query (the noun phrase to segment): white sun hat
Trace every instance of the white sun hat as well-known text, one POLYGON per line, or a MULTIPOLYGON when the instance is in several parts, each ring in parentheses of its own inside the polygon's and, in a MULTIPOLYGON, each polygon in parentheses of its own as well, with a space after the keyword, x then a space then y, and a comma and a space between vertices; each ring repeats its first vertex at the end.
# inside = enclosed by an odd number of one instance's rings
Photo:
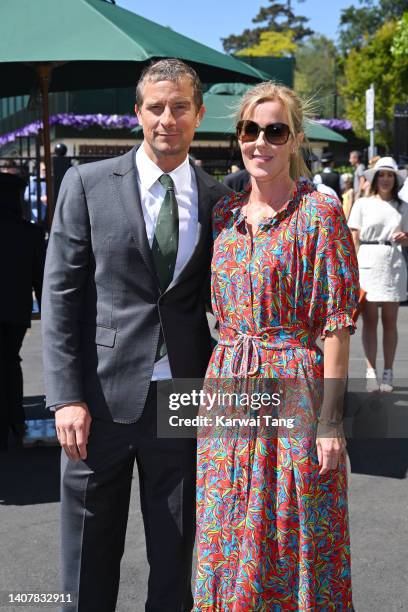
POLYGON ((378 171, 383 170, 393 171, 396 176, 398 187, 401 188, 404 182, 405 176, 405 172, 398 170, 398 166, 396 162, 391 156, 379 158, 375 164, 373 168, 367 170, 363 173, 365 177, 371 184, 374 178, 374 177, 378 171))

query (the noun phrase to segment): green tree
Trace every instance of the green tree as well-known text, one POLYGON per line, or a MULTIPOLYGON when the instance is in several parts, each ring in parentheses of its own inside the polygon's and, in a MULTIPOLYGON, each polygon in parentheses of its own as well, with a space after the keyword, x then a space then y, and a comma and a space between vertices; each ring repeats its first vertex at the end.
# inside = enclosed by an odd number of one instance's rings
POLYGON ((392 52, 394 57, 399 61, 404 62, 405 58, 408 57, 408 12, 403 15, 402 19, 398 22, 396 32, 393 43, 392 48, 392 52))
POLYGON ((408 10, 408 0, 359 0, 360 8, 356 8, 354 5, 342 10, 340 21, 340 35, 339 39, 341 52, 345 55, 352 49, 360 48, 366 41, 370 39, 381 26, 388 21, 401 18, 404 12, 408 10))
MULTIPOLYGON (((261 8, 259 12, 251 22, 255 24, 263 24, 258 27, 245 29, 240 35, 230 35, 229 37, 222 39, 224 50, 228 53, 236 53, 245 49, 253 47, 261 43, 261 34, 268 32, 275 32, 283 34, 289 30, 293 32, 293 40, 295 43, 314 33, 307 25, 308 18, 296 15, 292 9, 290 0, 285 3, 273 0, 269 0, 270 6, 261 8)), ((296 0, 302 2, 305 0, 296 0)))
POLYGON ((376 135, 376 142, 391 147, 392 143, 392 128, 394 109, 394 105, 407 100, 408 84, 408 54, 401 58, 394 55, 391 50, 394 44, 394 39, 398 34, 398 24, 395 20, 384 24, 361 49, 353 49, 349 54, 345 62, 345 80, 342 90, 345 100, 347 116, 353 123, 354 130, 358 136, 367 138, 367 132, 365 126, 365 90, 374 82, 376 92, 375 101, 376 135))
POLYGON ((322 118, 329 118, 339 116, 339 112, 337 96, 338 65, 337 67, 338 54, 333 41, 322 35, 316 35, 311 37, 306 41, 299 44, 295 54, 296 67, 295 72, 295 89, 304 99, 312 99, 316 114, 322 118))
POLYGON ((236 52, 236 56, 244 55, 245 56, 255 56, 259 57, 266 56, 281 57, 293 55, 297 48, 297 46, 293 39, 294 39, 294 34, 292 30, 288 30, 284 32, 278 32, 270 31, 261 33, 259 42, 251 47, 248 47, 240 51, 236 52))

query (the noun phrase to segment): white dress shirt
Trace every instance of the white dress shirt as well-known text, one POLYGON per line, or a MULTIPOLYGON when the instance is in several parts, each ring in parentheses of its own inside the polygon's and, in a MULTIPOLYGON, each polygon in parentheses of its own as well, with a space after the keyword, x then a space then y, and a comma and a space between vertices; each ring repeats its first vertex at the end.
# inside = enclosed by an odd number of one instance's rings
MULTIPOLYGON (((179 240, 177 256, 173 279, 177 278, 191 256, 196 244, 198 225, 198 194, 196 176, 187 156, 184 161, 174 170, 168 173, 173 180, 175 195, 178 203, 179 223, 179 240)), ((158 180, 163 172, 147 155, 142 144, 136 151, 136 165, 138 173, 138 185, 142 210, 145 223, 147 238, 151 248, 153 242, 155 229, 161 205, 165 195, 165 190, 158 180)), ((172 378, 167 354, 155 363, 152 377, 152 381, 172 378)))

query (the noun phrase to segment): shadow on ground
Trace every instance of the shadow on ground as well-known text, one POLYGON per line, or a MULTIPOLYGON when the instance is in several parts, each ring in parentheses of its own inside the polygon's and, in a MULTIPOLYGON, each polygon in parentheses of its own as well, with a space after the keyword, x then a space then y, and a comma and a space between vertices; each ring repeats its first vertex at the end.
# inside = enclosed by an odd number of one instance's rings
POLYGON ((345 420, 345 430, 348 441, 347 446, 351 464, 352 472, 369 475, 389 477, 401 479, 407 477, 408 467, 408 387, 407 380, 396 381, 394 393, 367 393, 364 389, 366 381, 358 380, 350 380, 346 403, 345 420))
POLYGON ((348 440, 347 444, 347 448, 350 459, 352 473, 371 475, 402 479, 406 478, 408 469, 408 439, 404 438, 394 438, 392 439, 356 439, 348 440))
POLYGON ((6 452, 0 454, 0 505, 27 505, 58 502, 60 498, 59 482, 60 474, 60 449, 55 447, 51 448, 36 447, 25 449, 13 448, 6 452))

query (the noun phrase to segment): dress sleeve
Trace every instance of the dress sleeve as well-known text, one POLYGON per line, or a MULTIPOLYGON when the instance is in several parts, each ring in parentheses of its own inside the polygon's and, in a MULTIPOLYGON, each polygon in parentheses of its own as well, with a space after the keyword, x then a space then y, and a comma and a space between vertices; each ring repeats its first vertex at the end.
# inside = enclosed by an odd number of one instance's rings
POLYGON ((321 330, 322 340, 329 333, 343 327, 349 328, 350 333, 354 333, 355 325, 352 319, 353 312, 357 305, 359 293, 358 268, 357 259, 351 235, 344 216, 338 208, 332 204, 327 203, 322 212, 317 241, 311 306, 312 310, 311 316, 314 327, 321 330))
POLYGON ((352 207, 348 220, 348 224, 349 228, 353 229, 360 230, 362 226, 362 202, 361 198, 356 201, 352 207))

